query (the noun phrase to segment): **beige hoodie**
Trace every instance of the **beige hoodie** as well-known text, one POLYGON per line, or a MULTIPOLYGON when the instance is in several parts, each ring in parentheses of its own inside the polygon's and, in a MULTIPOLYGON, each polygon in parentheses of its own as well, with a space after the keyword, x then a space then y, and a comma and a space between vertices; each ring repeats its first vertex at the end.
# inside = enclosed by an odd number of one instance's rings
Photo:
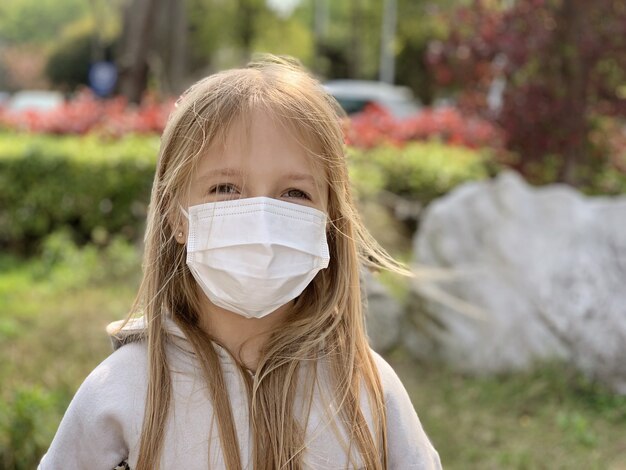
MULTIPOLYGON (((114 352, 92 371, 81 386, 69 406, 51 445, 39 466, 39 470, 59 470, 67 468, 79 470, 111 470, 125 459, 133 470, 138 458, 139 441, 144 411, 147 379, 147 347, 141 336, 144 327, 142 319, 127 324, 120 336, 113 340, 114 352)), ((191 346, 180 329, 169 319, 166 324, 170 340, 167 347, 173 387, 172 399, 160 469, 225 469, 213 408, 191 346)), ((439 457, 426 436, 404 386, 389 364, 378 354, 372 351, 381 376, 387 409, 389 469, 441 469, 439 457)), ((345 433, 333 421, 334 401, 330 393, 329 381, 323 361, 319 360, 317 366, 318 380, 313 397, 304 397, 299 393, 295 405, 301 416, 311 403, 309 417, 300 422, 306 423, 306 448, 303 462, 306 469, 332 469, 361 468, 358 452, 354 448, 349 457, 345 433)), ((221 361, 229 394, 240 447, 243 469, 251 469, 252 444, 246 387, 232 356, 223 347, 213 343, 221 361)), ((370 427, 372 418, 366 394, 362 393, 362 409, 370 427)), ((108 330, 116 330, 113 323, 108 330)))

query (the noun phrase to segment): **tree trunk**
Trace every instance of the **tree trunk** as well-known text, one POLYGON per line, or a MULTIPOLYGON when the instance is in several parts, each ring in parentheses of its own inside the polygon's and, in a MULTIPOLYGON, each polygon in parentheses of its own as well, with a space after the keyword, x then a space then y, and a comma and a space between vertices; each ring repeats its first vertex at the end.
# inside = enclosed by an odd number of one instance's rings
POLYGON ((588 126, 587 119, 589 67, 584 58, 580 43, 585 36, 586 25, 584 19, 589 6, 585 4, 587 0, 564 0, 559 15, 559 21, 562 26, 562 81, 566 98, 562 117, 564 121, 564 130, 563 163, 558 180, 575 186, 579 180, 578 170, 585 157, 584 153, 588 147, 588 126))
POLYGON ((259 9, 255 3, 255 0, 238 0, 238 11, 236 20, 237 24, 237 30, 239 43, 244 61, 248 61, 250 59, 252 52, 252 44, 255 33, 255 15, 259 14, 259 9))
POLYGON ((324 64, 323 56, 328 27, 329 13, 327 0, 313 0, 313 21, 314 43, 314 64, 313 68, 316 73, 323 74, 327 71, 323 70, 324 64))
POLYGON ((156 0, 133 0, 125 10, 124 19, 124 35, 122 43, 122 50, 118 60, 120 87, 120 93, 133 103, 139 103, 147 85, 148 71, 148 56, 152 42, 153 28, 157 15, 156 0))
POLYGON ((186 73, 187 53, 187 42, 188 28, 185 2, 177 0, 154 0, 158 15, 154 29, 154 36, 153 47, 149 57, 149 70, 155 77, 157 91, 161 94, 169 96, 180 94, 183 90, 186 73))
POLYGON ((171 36, 171 59, 169 68, 170 74, 169 92, 175 94, 179 94, 184 91, 185 85, 184 81, 186 76, 187 68, 187 49, 188 27, 186 8, 186 2, 178 0, 172 0, 170 6, 170 13, 172 21, 171 36))
POLYGON ((351 5, 351 25, 350 48, 349 60, 350 74, 350 78, 362 78, 362 61, 363 59, 362 48, 364 36, 362 32, 363 8, 361 0, 352 0, 351 5))

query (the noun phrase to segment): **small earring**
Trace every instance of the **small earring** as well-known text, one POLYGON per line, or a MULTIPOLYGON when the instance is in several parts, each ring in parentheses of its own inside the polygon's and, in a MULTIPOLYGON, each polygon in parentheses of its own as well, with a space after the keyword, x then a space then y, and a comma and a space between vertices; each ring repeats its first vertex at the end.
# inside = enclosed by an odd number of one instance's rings
POLYGON ((178 237, 179 239, 183 237, 184 234, 183 231, 179 231, 177 235, 177 239, 178 237))

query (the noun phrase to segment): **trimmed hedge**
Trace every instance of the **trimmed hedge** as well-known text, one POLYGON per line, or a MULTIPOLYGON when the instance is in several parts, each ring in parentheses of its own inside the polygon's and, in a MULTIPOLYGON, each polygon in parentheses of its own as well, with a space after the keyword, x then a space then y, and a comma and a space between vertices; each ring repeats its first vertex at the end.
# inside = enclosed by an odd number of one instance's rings
MULTIPOLYGON (((0 133, 0 248, 22 254, 32 254, 46 236, 60 229, 68 230, 78 243, 90 242, 107 243, 114 234, 132 241, 141 238, 158 151, 159 138, 155 136, 127 136, 119 140, 103 140, 93 135, 82 137, 0 133)), ((433 142, 414 142, 402 147, 385 146, 366 150, 349 148, 349 160, 353 182, 360 197, 374 196, 382 190, 415 199, 425 204, 465 181, 488 177, 488 159, 480 151, 433 142)))
POLYGON ((158 137, 127 137, 114 141, 106 141, 93 137, 57 137, 41 135, 0 134, 0 248, 25 253, 30 253, 40 240, 61 227, 70 228, 79 242, 93 241, 102 242, 107 240, 109 234, 121 234, 131 240, 141 236, 158 150, 158 137))
POLYGON ((383 190, 418 201, 424 205, 444 194, 463 182, 487 178, 496 169, 486 150, 474 150, 466 147, 447 145, 437 141, 410 143, 403 147, 391 146, 381 146, 366 150, 350 148, 348 153, 351 169, 351 178, 358 194, 365 197, 371 196, 383 190))

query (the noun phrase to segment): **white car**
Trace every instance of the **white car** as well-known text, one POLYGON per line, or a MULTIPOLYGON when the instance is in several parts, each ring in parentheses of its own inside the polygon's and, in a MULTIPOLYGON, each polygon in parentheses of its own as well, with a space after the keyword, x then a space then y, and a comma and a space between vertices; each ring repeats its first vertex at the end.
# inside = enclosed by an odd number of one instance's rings
POLYGON ((417 113, 422 109, 420 105, 414 97, 412 92, 408 87, 391 85, 383 82, 345 79, 346 80, 333 80, 325 82, 324 86, 327 91, 336 98, 339 103, 348 114, 352 114, 362 111, 367 104, 374 103, 388 110, 394 117, 403 118, 417 113))
POLYGON ((0 91, 0 108, 6 106, 10 98, 10 93, 2 91, 0 91))
POLYGON ((15 93, 9 100, 7 104, 7 109, 15 112, 19 112, 27 110, 42 111, 47 111, 55 108, 64 103, 64 95, 60 92, 41 90, 23 90, 15 93))

